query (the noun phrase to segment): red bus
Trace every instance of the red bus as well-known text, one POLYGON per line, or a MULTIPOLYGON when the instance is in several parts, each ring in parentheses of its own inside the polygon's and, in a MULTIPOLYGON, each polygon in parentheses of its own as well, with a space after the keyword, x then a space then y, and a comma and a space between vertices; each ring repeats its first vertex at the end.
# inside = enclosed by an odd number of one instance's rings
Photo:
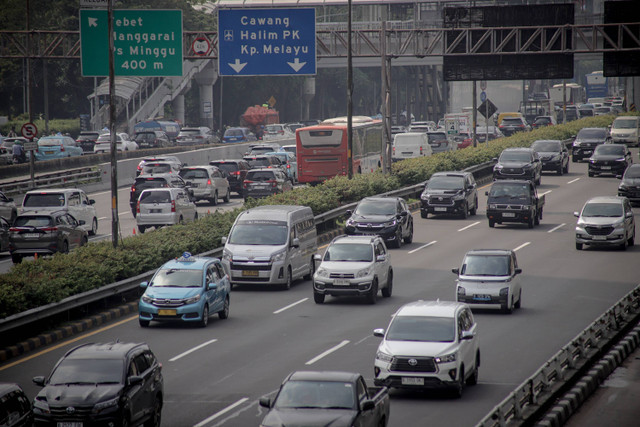
MULTIPOLYGON (((339 117, 332 119, 328 119, 317 125, 296 129, 296 135, 298 178, 299 183, 318 183, 338 175, 348 175, 347 139, 347 117, 339 117)), ((382 161, 384 153, 383 126, 382 121, 363 116, 353 116, 352 120, 353 138, 352 169, 354 174, 359 173, 370 173, 382 167, 382 161)))

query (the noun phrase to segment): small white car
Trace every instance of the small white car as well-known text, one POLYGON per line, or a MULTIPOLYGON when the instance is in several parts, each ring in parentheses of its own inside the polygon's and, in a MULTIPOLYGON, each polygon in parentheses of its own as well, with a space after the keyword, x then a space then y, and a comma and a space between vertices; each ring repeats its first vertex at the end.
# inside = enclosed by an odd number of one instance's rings
POLYGON ((374 365, 374 385, 415 390, 446 388, 452 390, 456 397, 461 397, 464 386, 477 384, 480 360, 478 329, 470 308, 467 304, 447 301, 425 301, 421 300, 406 304, 396 311, 387 329, 374 329, 374 336, 383 338, 377 350, 374 365))
POLYGON ((456 297, 457 301, 466 303, 475 308, 498 308, 507 313, 512 313, 513 309, 521 307, 522 291, 520 276, 522 269, 518 267, 516 256, 514 250, 494 249, 475 249, 467 252, 460 268, 455 268, 451 271, 457 275, 456 297))
POLYGON ((335 296, 362 296, 371 304, 375 304, 380 289, 383 297, 391 297, 393 285, 393 272, 390 255, 382 238, 378 236, 339 236, 334 239, 325 251, 324 256, 316 255, 315 260, 319 265, 313 277, 313 289, 314 301, 318 304, 323 304, 326 295, 335 296))
MULTIPOLYGON (((138 149, 137 143, 129 138, 128 134, 124 133, 116 133, 116 145, 117 151, 133 151, 138 149)), ((94 153, 109 153, 111 146, 111 138, 110 133, 104 133, 98 137, 94 146, 94 153)))
POLYGON ((180 170, 179 174, 187 184, 188 187, 192 190, 195 201, 202 200, 207 200, 213 205, 217 205, 220 197, 227 204, 230 200, 230 191, 229 183, 223 172, 215 166, 205 165, 207 166, 196 166, 184 167, 180 170))
POLYGON ((146 189, 141 192, 136 205, 136 221, 139 232, 144 233, 148 228, 153 227, 158 228, 167 225, 173 225, 198 219, 198 215, 195 203, 191 201, 187 190, 183 188, 156 188, 152 189, 146 189))

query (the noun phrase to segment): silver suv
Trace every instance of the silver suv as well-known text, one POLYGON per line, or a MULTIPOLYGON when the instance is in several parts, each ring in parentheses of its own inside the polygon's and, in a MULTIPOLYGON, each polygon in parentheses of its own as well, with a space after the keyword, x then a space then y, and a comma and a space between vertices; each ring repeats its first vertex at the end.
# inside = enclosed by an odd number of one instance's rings
POLYGON ((173 225, 190 221, 194 221, 198 219, 198 215, 195 204, 191 199, 186 189, 178 188, 155 188, 143 190, 137 202, 137 207, 136 222, 140 233, 144 233, 148 228, 153 227, 158 228, 167 225, 173 225))
POLYGON ((456 397, 461 397, 465 383, 474 386, 478 380, 478 372, 480 364, 480 353, 477 326, 469 306, 463 303, 446 301, 425 301, 421 300, 406 304, 396 311, 387 329, 374 329, 374 335, 383 338, 377 350, 374 363, 375 385, 416 390, 444 388, 452 390, 456 397))
POLYGON ((217 205, 220 197, 227 204, 230 200, 230 186, 224 172, 220 170, 215 166, 200 166, 184 167, 180 170, 179 174, 186 183, 188 187, 192 190, 195 201, 202 200, 207 200, 213 205, 217 205))
POLYGON ((618 246, 623 250, 634 245, 635 235, 635 225, 634 214, 629 201, 626 197, 612 196, 603 196, 589 199, 580 212, 574 212, 574 216, 578 217, 576 228, 575 242, 577 250, 582 250, 583 245, 604 246, 618 246))
POLYGON ((319 266, 313 277, 313 285, 314 301, 319 304, 323 303, 326 295, 337 296, 363 296, 371 304, 376 303, 378 291, 381 290, 383 297, 390 297, 392 293, 393 281, 393 272, 390 256, 382 238, 378 236, 339 236, 333 240, 322 257, 316 254, 315 259, 319 266))

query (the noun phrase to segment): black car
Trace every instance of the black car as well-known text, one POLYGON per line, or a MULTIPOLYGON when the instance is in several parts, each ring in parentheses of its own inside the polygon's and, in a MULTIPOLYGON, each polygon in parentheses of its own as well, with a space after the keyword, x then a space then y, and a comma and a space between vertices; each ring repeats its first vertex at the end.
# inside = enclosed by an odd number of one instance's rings
POLYGON ((632 156, 630 151, 625 144, 603 144, 596 147, 592 155, 589 159, 588 170, 588 176, 591 177, 598 175, 608 175, 621 176, 627 168, 632 162, 632 156))
MULTIPOLYGON (((187 184, 178 174, 168 173, 169 174, 149 175, 139 175, 135 180, 130 189, 130 206, 133 216, 136 217, 136 210, 137 202, 141 192, 146 189, 155 188, 171 187, 174 188, 187 188, 187 184)), ((193 198, 193 191, 189 191, 190 196, 193 198)))
POLYGON ((618 196, 627 197, 631 203, 640 203, 640 164, 633 164, 626 169, 618 188, 618 196))
POLYGON ((278 168, 257 168, 249 170, 243 183, 243 194, 245 202, 249 198, 262 198, 292 190, 293 186, 291 182, 283 171, 278 168))
POLYGON ((61 425, 78 426, 83 425, 126 426, 144 424, 152 426, 160 426, 163 397, 163 377, 160 364, 146 343, 130 343, 113 342, 109 343, 89 343, 78 346, 68 351, 57 363, 48 377, 38 376, 33 378, 33 382, 43 388, 36 396, 33 403, 34 425, 61 425))
POLYGON ((345 229, 347 235, 368 235, 373 234, 380 235, 386 242, 389 246, 393 246, 397 248, 401 247, 402 243, 411 243, 413 239, 413 219, 407 203, 403 198, 397 197, 368 197, 361 200, 356 207, 354 211, 347 210, 347 215, 351 216, 346 220, 345 229))
POLYGON ((268 167, 266 168, 272 168, 276 167, 281 169, 286 172, 283 167, 282 163, 277 156, 265 155, 252 155, 243 157, 243 159, 249 163, 251 169, 268 167))
POLYGON ((572 149, 572 162, 578 162, 590 157, 593 153, 596 147, 601 144, 610 143, 612 139, 607 128, 582 128, 575 137, 572 149))
POLYGON ((428 218, 428 214, 458 214, 465 218, 470 214, 475 216, 478 206, 477 185, 472 173, 468 172, 437 172, 431 176, 424 189, 421 195, 421 205, 420 209, 422 218, 428 218))
POLYGON ((521 179, 533 181, 537 185, 541 185, 542 164, 537 152, 530 148, 505 148, 498 159, 493 160, 498 162, 493 169, 493 180, 504 179, 521 179))
POLYGON ((95 144, 98 138, 102 134, 106 132, 102 131, 81 131, 80 134, 76 140, 76 142, 82 149, 85 152, 93 153, 95 144))
POLYGON ((538 155, 542 164, 542 171, 554 171, 559 175, 569 172, 569 152, 565 145, 559 140, 535 140, 531 147, 538 155))
POLYGON ((221 170, 226 173, 231 191, 233 191, 240 195, 243 195, 243 182, 248 172, 251 168, 248 162, 242 159, 227 159, 223 160, 218 160, 210 161, 209 164, 217 167, 221 170))
POLYGON ((168 147, 172 145, 172 144, 168 136, 162 131, 146 130, 135 133, 134 141, 138 144, 138 149, 157 148, 168 147))
POLYGON ((31 426, 33 417, 31 403, 22 389, 19 385, 11 383, 0 383, 0 426, 5 427, 31 426))

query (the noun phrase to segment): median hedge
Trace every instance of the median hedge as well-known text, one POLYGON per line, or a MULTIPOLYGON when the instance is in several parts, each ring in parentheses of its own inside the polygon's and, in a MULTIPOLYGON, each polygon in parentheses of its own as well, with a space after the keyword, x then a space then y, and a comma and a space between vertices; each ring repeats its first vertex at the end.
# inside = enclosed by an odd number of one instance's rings
MULTIPOLYGON (((95 242, 66 254, 61 254, 22 263, 13 267, 9 273, 0 275, 0 318, 64 299, 64 298, 134 276, 158 267, 169 259, 176 257, 185 251, 200 253, 220 246, 220 237, 227 235, 240 209, 228 212, 217 211, 193 223, 168 227, 140 235, 123 238, 118 248, 114 249, 110 241, 95 242)), ((614 116, 598 116, 516 135, 457 151, 401 161, 393 164, 391 177, 377 173, 356 176, 351 181, 344 177, 336 177, 314 187, 297 188, 292 191, 260 200, 249 200, 244 207, 252 207, 265 204, 289 204, 310 206, 316 215, 362 198, 426 181, 434 172, 448 170, 460 170, 498 157, 502 150, 507 147, 528 146, 536 139, 568 139, 583 127, 605 127, 611 124, 614 116)))

